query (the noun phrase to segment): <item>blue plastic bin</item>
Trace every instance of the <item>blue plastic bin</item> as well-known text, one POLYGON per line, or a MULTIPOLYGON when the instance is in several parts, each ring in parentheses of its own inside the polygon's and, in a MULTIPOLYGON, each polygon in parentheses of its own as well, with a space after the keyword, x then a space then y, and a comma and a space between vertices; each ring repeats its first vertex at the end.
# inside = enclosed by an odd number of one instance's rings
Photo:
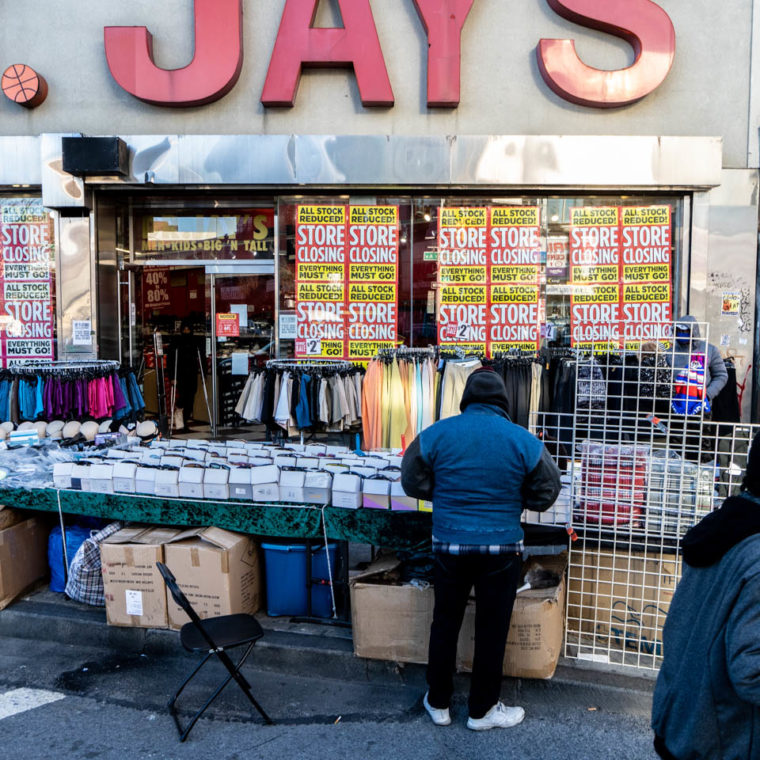
MULTIPOLYGON (((308 604, 306 580, 306 546, 302 544, 289 544, 261 543, 265 556, 266 589, 267 597, 267 615, 272 616, 295 615, 306 615, 308 604)), ((312 585, 311 592, 312 615, 325 618, 332 617, 332 601, 329 585, 312 585)), ((312 579, 329 580, 329 576, 324 545, 312 548, 312 579)), ((328 544, 330 565, 334 578, 336 559, 337 544, 328 544)))

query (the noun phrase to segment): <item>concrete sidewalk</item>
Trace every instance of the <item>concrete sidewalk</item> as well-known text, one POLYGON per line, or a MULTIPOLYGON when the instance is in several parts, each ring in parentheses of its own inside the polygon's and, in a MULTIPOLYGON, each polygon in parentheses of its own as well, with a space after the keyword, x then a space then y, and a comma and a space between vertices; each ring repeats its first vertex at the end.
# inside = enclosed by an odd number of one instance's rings
MULTIPOLYGON (((234 685, 228 686, 181 746, 165 706, 169 696, 193 667, 194 658, 181 648, 176 631, 108 627, 103 610, 86 607, 46 590, 24 597, 0 613, 0 697, 19 689, 44 690, 57 696, 56 702, 1 720, 6 757, 49 758, 61 752, 61 736, 65 736, 71 760, 90 758, 232 758, 253 757, 262 760, 371 757, 424 760, 461 757, 500 760, 505 756, 538 760, 654 759, 649 724, 653 680, 580 669, 563 662, 551 681, 504 679, 502 700, 526 707, 525 723, 513 729, 475 734, 465 728, 468 676, 457 677, 451 727, 433 727, 420 702, 425 690, 424 667, 355 658, 349 629, 315 624, 292 624, 288 619, 259 617, 267 631, 244 669, 258 700, 276 722, 266 727, 234 685)), ((203 669, 184 694, 180 709, 185 719, 213 690, 223 673, 217 662, 203 669)))
MULTIPOLYGON (((425 691, 424 666, 359 658, 354 655, 350 628, 316 623, 296 623, 285 617, 275 618, 260 614, 258 618, 266 633, 255 649, 256 668, 278 673, 386 685, 401 685, 425 691)), ((52 592, 44 588, 24 596, 0 613, 0 637, 35 640, 68 645, 78 645, 85 641, 90 646, 119 653, 143 654, 153 657, 190 657, 179 644, 177 632, 170 630, 114 627, 107 625, 104 609, 91 607, 67 599, 63 594, 52 592)), ((573 690, 580 700, 589 704, 614 705, 616 710, 641 714, 649 710, 655 674, 628 674, 590 669, 577 661, 561 659, 554 677, 547 681, 505 678, 505 688, 511 688, 515 694, 532 693, 546 697, 554 693, 566 696, 573 690)), ((461 676, 462 685, 466 683, 467 676, 461 676)))

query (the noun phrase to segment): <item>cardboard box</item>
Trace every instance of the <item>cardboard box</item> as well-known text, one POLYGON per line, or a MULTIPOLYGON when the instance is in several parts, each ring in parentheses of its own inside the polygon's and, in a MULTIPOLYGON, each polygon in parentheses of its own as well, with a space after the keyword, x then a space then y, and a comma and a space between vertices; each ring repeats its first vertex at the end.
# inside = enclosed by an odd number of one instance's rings
POLYGON ((382 509, 386 510, 390 509, 390 490, 391 482, 383 478, 369 478, 364 480, 363 487, 363 508, 382 509))
POLYGON ((251 470, 251 478, 253 494, 253 500, 256 502, 269 502, 278 501, 280 496, 279 486, 280 470, 278 466, 273 464, 256 467, 251 470))
POLYGON ((304 489, 304 503, 308 504, 331 505, 332 489, 332 476, 329 472, 323 471, 310 471, 305 474, 304 489))
MULTIPOLYGON (((565 571, 567 564, 567 554, 554 556, 534 557, 525 562, 524 571, 536 563, 560 576, 560 584, 552 588, 529 590, 520 593, 515 599, 505 652, 503 674, 514 677, 544 679, 550 679, 555 672, 563 641, 566 590, 565 571)), ((474 648, 475 614, 475 601, 469 600, 460 633, 457 656, 457 670, 471 672, 474 648)))
POLYGON ((434 596, 432 587, 424 588, 408 584, 394 585, 378 582, 377 578, 386 572, 391 572, 401 564, 395 557, 386 557, 372 564, 366 572, 351 579, 350 588, 354 650, 354 655, 365 658, 417 663, 427 663, 430 628, 433 616, 434 596))
POLYGON ((136 483, 135 479, 138 463, 130 461, 119 461, 114 465, 113 474, 114 490, 118 492, 131 493, 136 493, 136 483))
MULTIPOLYGON (((234 533, 214 527, 186 531, 169 540, 164 547, 165 562, 177 579, 179 585, 201 618, 238 613, 256 613, 261 605, 261 577, 258 546, 250 536, 234 533)), ((167 604, 170 627, 177 629, 189 621, 188 615, 169 596, 167 604)))
POLYGON ((113 477, 114 467, 112 464, 100 463, 90 465, 90 473, 89 490, 96 493, 114 493, 114 486, 113 477))
POLYGON ((71 489, 72 485, 71 476, 74 465, 74 462, 56 462, 53 466, 53 480, 55 488, 60 489, 71 489))
POLYGON ((75 462, 72 466, 71 471, 71 489, 75 490, 88 491, 90 490, 90 465, 88 464, 75 462))
MULTIPOLYGON (((426 664, 430 629, 433 614, 434 594, 432 586, 424 589, 408 584, 393 584, 379 580, 383 574, 392 572, 401 563, 394 557, 386 557, 373 564, 366 572, 352 578, 350 587, 354 646, 355 655, 366 658, 426 664)), ((549 678, 553 675, 561 649, 563 638, 565 584, 563 577, 558 587, 524 592, 517 596, 513 610, 504 661, 504 674, 516 677, 549 678)), ((458 670, 471 670, 474 635, 474 602, 469 602, 460 634, 457 656, 458 670)), ((532 558, 526 565, 535 560, 547 568, 562 574, 567 556, 532 558)))
POLYGON ((129 627, 144 627, 165 628, 168 623, 165 585, 155 563, 163 560, 163 542, 180 532, 175 529, 155 529, 138 527, 123 529, 107 538, 100 546, 107 620, 110 625, 129 627))
POLYGON ((135 493, 155 495, 155 479, 158 469, 154 467, 138 466, 135 472, 135 493))
POLYGON ((354 509, 361 507, 362 503, 362 479, 357 475, 344 473, 334 474, 333 482, 332 497, 332 506, 339 507, 354 509))
POLYGON ((229 499, 229 478, 230 470, 226 467, 213 467, 205 470, 203 482, 203 490, 204 498, 208 499, 225 500, 229 499))
POLYGON ((180 468, 178 483, 179 494, 181 498, 203 499, 203 480, 205 472, 205 468, 201 466, 186 466, 180 468))
POLYGON ((0 505, 0 530, 10 527, 26 519, 29 519, 29 515, 18 510, 10 508, 4 505, 0 505))
POLYGON ((6 527, 0 530, 0 610, 4 608, 34 582, 48 573, 47 549, 49 531, 37 517, 15 522, 19 515, 13 511, 3 508, 0 512, 0 524, 6 523, 6 527))
POLYGON ((417 511, 417 499, 406 495, 400 481, 395 481, 391 483, 390 496, 391 509, 395 511, 417 511))
POLYGON ((281 501, 289 503, 296 503, 300 504, 304 503, 304 497, 305 471, 285 469, 281 471, 279 485, 279 497, 281 501))
POLYGON ((592 546, 573 547, 568 574, 568 635, 572 634, 575 640, 585 641, 604 652, 611 648, 658 656, 662 656, 662 630, 681 571, 681 562, 679 557, 654 551, 617 553, 592 546))
POLYGON ((243 501, 252 501, 253 497, 253 490, 251 480, 251 468, 247 466, 243 467, 233 467, 229 473, 229 494, 231 499, 243 501))
POLYGON ((157 496, 172 497, 179 497, 179 468, 166 470, 162 469, 156 472, 155 485, 155 493, 157 496))

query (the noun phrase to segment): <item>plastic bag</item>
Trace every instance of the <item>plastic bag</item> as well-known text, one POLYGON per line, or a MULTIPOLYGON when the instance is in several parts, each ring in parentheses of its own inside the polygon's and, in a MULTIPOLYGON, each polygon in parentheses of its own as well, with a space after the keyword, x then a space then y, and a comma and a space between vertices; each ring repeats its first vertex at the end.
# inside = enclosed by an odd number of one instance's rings
MULTIPOLYGON (((50 590, 57 592, 65 592, 66 576, 64 569, 63 547, 60 526, 55 526, 51 531, 48 542, 48 561, 51 573, 50 590)), ((70 566, 79 548, 86 539, 90 537, 90 529, 77 525, 73 525, 66 528, 66 549, 70 566)))
POLYGON ((101 530, 88 536, 80 546, 71 562, 68 580, 65 589, 66 594, 73 600, 96 606, 105 606, 104 588, 100 555, 100 543, 109 536, 121 529, 123 523, 113 522, 101 530))

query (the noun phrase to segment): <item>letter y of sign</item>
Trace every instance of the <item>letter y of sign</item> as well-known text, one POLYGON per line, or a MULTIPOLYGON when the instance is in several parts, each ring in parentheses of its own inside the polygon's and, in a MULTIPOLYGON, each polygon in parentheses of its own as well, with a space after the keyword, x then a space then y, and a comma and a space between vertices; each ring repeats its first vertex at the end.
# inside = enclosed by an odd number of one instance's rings
POLYGON ((242 0, 194 0, 195 47, 193 60, 184 68, 169 70, 157 67, 153 59, 152 36, 146 27, 105 27, 104 42, 108 66, 114 78, 121 87, 140 100, 157 105, 179 107, 202 105, 219 99, 232 89, 239 77, 243 61, 242 0))

